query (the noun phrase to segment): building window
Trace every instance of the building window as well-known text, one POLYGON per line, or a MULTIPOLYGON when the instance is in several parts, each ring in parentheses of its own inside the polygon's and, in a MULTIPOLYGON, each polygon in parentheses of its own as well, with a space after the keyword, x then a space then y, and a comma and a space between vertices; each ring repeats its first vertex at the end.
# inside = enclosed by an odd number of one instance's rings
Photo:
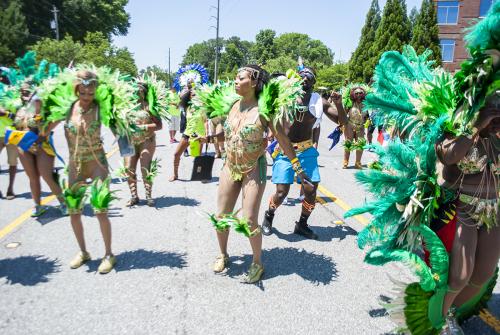
POLYGON ((437 12, 438 24, 445 25, 452 25, 458 23, 459 1, 438 1, 437 4, 437 12))
POLYGON ((480 4, 479 17, 485 17, 493 2, 493 0, 481 0, 480 4))
POLYGON ((454 57, 455 40, 451 39, 441 39, 440 42, 441 51, 442 55, 442 61, 445 62, 453 62, 454 57))

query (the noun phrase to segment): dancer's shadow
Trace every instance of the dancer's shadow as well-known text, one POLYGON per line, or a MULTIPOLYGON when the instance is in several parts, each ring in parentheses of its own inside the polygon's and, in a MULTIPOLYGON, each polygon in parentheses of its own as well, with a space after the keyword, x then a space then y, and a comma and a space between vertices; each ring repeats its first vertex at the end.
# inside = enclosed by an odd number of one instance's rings
MULTIPOLYGON (((136 249, 138 250, 128 251, 116 255, 117 261, 115 268, 116 272, 145 269, 150 269, 160 267, 165 267, 182 269, 187 266, 186 254, 182 253, 161 251, 153 251, 142 249, 136 249)), ((96 272, 100 263, 100 260, 93 260, 87 263, 88 267, 87 272, 96 272)))
POLYGON ((20 284, 24 286, 33 286, 42 283, 48 282, 50 275, 60 271, 60 265, 57 259, 53 260, 41 255, 32 255, 28 256, 21 256, 16 258, 0 259, 0 278, 6 278, 7 283, 11 285, 16 284, 20 284))
MULTIPOLYGON (((117 207, 113 207, 108 209, 108 213, 107 213, 109 218, 123 217, 123 214, 121 214, 121 208, 117 207)), ((94 209, 93 211, 92 206, 88 205, 87 205, 83 208, 82 215, 85 216, 91 217, 95 216, 94 209)))
POLYGON ((119 184, 123 183, 127 181, 126 178, 115 177, 111 179, 111 184, 119 184))
MULTIPOLYGON (((342 241, 349 236, 357 236, 358 232, 352 228, 346 225, 336 225, 334 226, 329 226, 325 227, 321 226, 310 226, 313 231, 318 235, 318 241, 323 242, 330 242, 334 240, 342 241)), ((292 234, 285 234, 273 227, 273 231, 276 236, 281 239, 285 240, 289 242, 298 242, 308 239, 298 234, 290 233, 292 234)))
POLYGON ((155 206, 157 209, 162 208, 172 207, 173 206, 178 205, 190 207, 195 207, 200 205, 199 201, 195 199, 186 197, 169 197, 163 196, 155 199, 155 206))
POLYGON ((63 217, 60 211, 57 207, 50 206, 44 214, 36 218, 36 221, 39 222, 42 226, 52 222, 63 217))
MULTIPOLYGON (((16 198, 31 199, 32 199, 32 193, 30 192, 23 192, 25 193, 17 194, 16 193, 16 198)), ((51 195, 53 193, 47 192, 43 192, 42 190, 41 195, 42 199, 43 198, 51 195)))
POLYGON ((219 181, 219 177, 215 176, 216 177, 211 177, 213 178, 209 180, 205 180, 199 181, 203 184, 218 183, 219 181))
MULTIPOLYGON (((338 277, 338 273, 335 262, 329 257, 290 247, 284 248, 275 248, 268 250, 263 250, 263 259, 266 265, 266 271, 263 278, 264 280, 276 277, 296 274, 305 280, 313 284, 317 285, 321 284, 326 285, 338 277)), ((251 264, 252 258, 249 254, 245 256, 230 257, 230 265, 225 275, 231 277, 236 277, 240 276, 246 272, 251 264)))

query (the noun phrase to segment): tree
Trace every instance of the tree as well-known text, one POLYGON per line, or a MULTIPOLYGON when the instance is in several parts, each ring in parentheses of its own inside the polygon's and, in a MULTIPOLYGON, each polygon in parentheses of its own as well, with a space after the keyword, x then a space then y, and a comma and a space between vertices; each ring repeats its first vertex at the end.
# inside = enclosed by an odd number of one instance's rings
POLYGON ((380 10, 378 0, 372 0, 370 8, 367 14, 364 27, 362 28, 360 40, 358 46, 354 52, 348 65, 349 73, 349 80, 351 81, 368 83, 372 75, 371 69, 367 69, 368 61, 371 57, 370 52, 375 40, 376 31, 380 23, 381 18, 380 15, 380 10))
POLYGON ((402 51, 404 45, 408 44, 410 41, 410 23, 407 14, 406 0, 388 0, 385 6, 380 24, 377 29, 374 43, 370 49, 370 60, 366 69, 370 69, 365 73, 371 78, 373 71, 381 56, 386 51, 393 50, 402 51))
POLYGON ((129 0, 53 0, 49 1, 31 0, 22 0, 22 12, 29 19, 27 23, 30 36, 28 43, 32 44, 44 37, 55 37, 54 32, 49 24, 53 20, 52 5, 56 6, 60 12, 58 22, 61 36, 68 34, 75 40, 79 41, 83 41, 87 32, 102 32, 105 36, 109 38, 113 35, 125 35, 130 25, 130 15, 124 10, 129 0))
POLYGON ((277 57, 272 59, 269 59, 265 65, 263 66, 265 70, 269 72, 270 73, 285 73, 289 69, 295 69, 297 65, 297 60, 287 55, 281 55, 277 57))
POLYGON ((45 38, 36 43, 32 48, 37 54, 37 59, 45 59, 50 62, 58 64, 61 67, 65 67, 72 63, 80 63, 84 61, 82 49, 83 49, 82 43, 73 41, 72 37, 66 34, 65 38, 59 41, 51 38, 45 38))
POLYGON ((411 30, 411 34, 416 24, 417 18, 417 17, 419 14, 419 13, 418 9, 414 6, 410 12, 409 17, 410 24, 411 30))
POLYGON ((436 11, 432 0, 423 0, 422 3, 420 12, 416 18, 416 22, 413 29, 411 44, 418 54, 423 53, 427 48, 433 52, 429 59, 435 60, 437 65, 441 65, 441 51, 439 38, 438 34, 439 30, 437 23, 436 11))
POLYGON ((259 31, 255 38, 255 42, 252 48, 252 57, 255 62, 262 65, 266 64, 268 60, 273 59, 277 56, 275 48, 274 42, 276 35, 276 31, 269 29, 265 29, 259 31))
POLYGON ((172 75, 168 73, 168 71, 162 69, 158 66, 156 65, 152 65, 154 66, 149 66, 145 69, 141 70, 140 73, 141 75, 146 74, 153 73, 155 74, 157 79, 159 80, 163 80, 164 82, 168 84, 168 83, 172 84, 173 82, 173 77, 172 75))
POLYGON ((75 64, 80 63, 92 63, 97 66, 108 66, 114 69, 119 69, 121 73, 137 76, 137 68, 132 55, 127 48, 117 48, 110 43, 106 36, 99 32, 89 33, 86 36, 83 43, 74 40, 68 35, 62 40, 58 41, 54 39, 45 38, 32 46, 32 50, 36 51, 38 59, 44 59, 57 64, 62 67, 68 66, 71 63, 75 64))
POLYGON ((5 65, 9 65, 13 63, 16 57, 22 53, 24 42, 28 34, 28 30, 26 24, 24 15, 21 12, 21 6, 19 1, 12 1, 0 0, 0 64, 5 65))
POLYGON ((297 60, 300 55, 303 59, 305 64, 317 68, 323 65, 331 65, 333 62, 333 55, 330 49, 321 41, 310 38, 307 34, 295 33, 285 33, 274 39, 274 44, 277 56, 285 55, 294 59, 297 60))
POLYGON ((317 78, 316 87, 326 87, 331 90, 339 90, 343 87, 345 82, 348 78, 348 72, 349 64, 347 63, 339 62, 330 66, 326 66, 321 68, 317 71, 317 78))
MULTIPOLYGON (((188 48, 183 58, 181 65, 187 65, 193 63, 198 63, 202 65, 206 68, 209 73, 210 79, 214 78, 215 57, 216 39, 209 39, 208 41, 204 41, 200 43, 196 43, 188 47, 188 48)), ((224 41, 222 38, 219 45, 224 45, 224 41)))
POLYGON ((250 54, 253 44, 251 42, 242 40, 238 37, 234 36, 225 40, 223 52, 221 55, 220 68, 220 78, 232 77, 237 69, 249 63, 251 58, 251 54, 250 54))

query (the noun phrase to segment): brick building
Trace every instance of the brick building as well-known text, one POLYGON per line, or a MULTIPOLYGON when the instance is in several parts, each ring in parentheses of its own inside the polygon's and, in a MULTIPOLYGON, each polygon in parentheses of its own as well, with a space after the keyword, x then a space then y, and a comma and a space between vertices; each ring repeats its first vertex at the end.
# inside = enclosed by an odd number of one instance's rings
POLYGON ((439 36, 442 54, 443 65, 445 69, 454 72, 459 69, 461 62, 469 56, 464 44, 463 36, 464 36, 463 30, 474 22, 476 18, 484 17, 494 1, 500 0, 470 0, 450 1, 432 0, 436 3, 437 11, 437 17, 439 29, 439 36))

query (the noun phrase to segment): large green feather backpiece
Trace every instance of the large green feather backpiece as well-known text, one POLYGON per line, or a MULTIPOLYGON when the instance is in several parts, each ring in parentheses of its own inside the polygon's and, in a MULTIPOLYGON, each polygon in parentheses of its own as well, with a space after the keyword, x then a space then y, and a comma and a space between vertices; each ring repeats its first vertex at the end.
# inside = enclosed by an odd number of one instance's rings
POLYGON ((170 109, 169 107, 171 103, 174 103, 175 95, 170 94, 166 84, 163 80, 158 79, 155 73, 151 72, 143 75, 136 80, 147 85, 147 94, 146 99, 148 103, 149 110, 155 117, 163 119, 167 121, 171 119, 170 109))
MULTIPOLYGON (((441 313, 443 298, 447 291, 448 255, 437 235, 429 228, 431 221, 436 218, 438 207, 454 196, 437 183, 435 143, 446 133, 457 136, 470 134, 478 112, 488 98, 499 91, 498 56, 500 29, 500 2, 495 2, 486 18, 469 31, 467 38, 472 58, 462 64, 461 70, 454 77, 440 69, 432 69, 432 64, 426 61, 428 54, 416 55, 413 49, 407 46, 402 54, 394 51, 384 53, 376 69, 374 92, 368 95, 365 104, 368 109, 376 109, 380 118, 379 123, 391 123, 405 132, 405 139, 393 139, 385 148, 378 146, 374 148, 379 156, 377 169, 361 171, 356 174, 357 181, 362 183, 374 197, 364 205, 348 211, 346 217, 369 212, 373 218, 369 225, 358 235, 358 246, 368 249, 365 261, 371 264, 382 265, 392 261, 402 262, 412 267, 420 282, 409 284, 397 283, 397 298, 387 306, 389 312, 400 326, 400 331, 408 331, 414 334, 438 334, 444 321, 441 313), (429 265, 418 258, 424 244, 430 255, 429 265)), ((469 315, 478 303, 485 304, 493 277, 477 297, 456 316, 460 319, 469 315)))
POLYGON ((374 120, 376 124, 381 125, 395 124, 401 132, 404 130, 409 132, 412 129, 417 126, 418 121, 416 117, 417 111, 410 100, 418 97, 415 85, 420 82, 432 80, 433 76, 433 71, 431 67, 434 62, 426 61, 431 52, 427 51, 421 55, 417 55, 414 49, 410 46, 405 46, 402 53, 395 51, 388 51, 383 54, 375 70, 373 91, 368 94, 364 103, 366 110, 377 110, 377 118, 374 120))
POLYGON ((221 81, 214 85, 204 84, 195 88, 196 95, 193 99, 192 104, 194 108, 203 112, 206 113, 207 117, 211 119, 216 117, 227 116, 235 102, 241 98, 235 91, 234 82, 223 82, 221 81))

